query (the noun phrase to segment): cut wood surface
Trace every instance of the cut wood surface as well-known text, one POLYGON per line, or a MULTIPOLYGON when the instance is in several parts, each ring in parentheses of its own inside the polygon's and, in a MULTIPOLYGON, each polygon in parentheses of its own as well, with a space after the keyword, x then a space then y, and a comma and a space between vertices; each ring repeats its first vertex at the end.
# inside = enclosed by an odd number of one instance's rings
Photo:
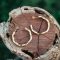
POLYGON ((43 9, 37 7, 33 7, 25 6, 20 8, 15 9, 9 13, 9 18, 7 22, 0 23, 0 34, 3 39, 3 41, 8 48, 13 52, 11 53, 14 53, 19 56, 22 56, 23 60, 58 60, 60 56, 60 52, 59 54, 60 50, 60 26, 54 18, 53 16, 43 9))

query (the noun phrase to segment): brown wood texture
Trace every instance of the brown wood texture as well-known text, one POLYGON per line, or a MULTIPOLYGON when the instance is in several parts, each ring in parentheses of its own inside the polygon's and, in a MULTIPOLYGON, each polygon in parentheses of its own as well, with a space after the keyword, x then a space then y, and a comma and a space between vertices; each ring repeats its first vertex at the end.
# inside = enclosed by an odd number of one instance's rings
MULTIPOLYGON (((11 22, 10 24, 9 31, 11 36, 14 30, 15 30, 18 25, 19 29, 19 30, 16 31, 15 37, 15 41, 20 44, 28 43, 26 42, 28 41, 30 37, 29 34, 25 29, 25 27, 29 28, 31 31, 30 27, 31 23, 34 29, 35 30, 40 33, 46 31, 48 27, 47 23, 44 19, 40 18, 37 18, 33 19, 32 16, 35 16, 36 17, 40 15, 36 13, 25 13, 23 14, 22 14, 18 16, 15 18, 13 17, 11 22)), ((55 33, 54 29, 55 31, 54 27, 54 23, 53 25, 50 21, 50 28, 48 32, 44 34, 37 35, 32 32, 32 41, 26 46, 22 47, 23 50, 26 50, 31 52, 34 56, 34 57, 38 57, 40 55, 45 53, 52 45, 55 38, 55 33)))

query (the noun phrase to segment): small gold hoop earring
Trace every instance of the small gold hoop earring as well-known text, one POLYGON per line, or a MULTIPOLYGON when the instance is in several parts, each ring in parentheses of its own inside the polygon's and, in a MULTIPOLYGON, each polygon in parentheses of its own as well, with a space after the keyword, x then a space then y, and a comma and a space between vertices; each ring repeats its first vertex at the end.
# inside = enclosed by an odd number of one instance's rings
POLYGON ((29 32, 30 38, 28 42, 24 44, 20 44, 16 42, 14 36, 18 28, 12 33, 12 41, 18 46, 25 46, 30 43, 32 39, 32 35, 30 30, 29 29, 25 27, 25 30, 29 32))
POLYGON ((36 17, 31 17, 35 19, 36 18, 41 18, 45 20, 46 22, 47 20, 48 26, 47 30, 41 33, 38 33, 38 32, 34 30, 32 25, 30 25, 30 27, 32 31, 33 32, 38 35, 40 34, 44 34, 48 32, 50 28, 50 22, 48 21, 49 20, 44 17, 40 16, 36 17))

